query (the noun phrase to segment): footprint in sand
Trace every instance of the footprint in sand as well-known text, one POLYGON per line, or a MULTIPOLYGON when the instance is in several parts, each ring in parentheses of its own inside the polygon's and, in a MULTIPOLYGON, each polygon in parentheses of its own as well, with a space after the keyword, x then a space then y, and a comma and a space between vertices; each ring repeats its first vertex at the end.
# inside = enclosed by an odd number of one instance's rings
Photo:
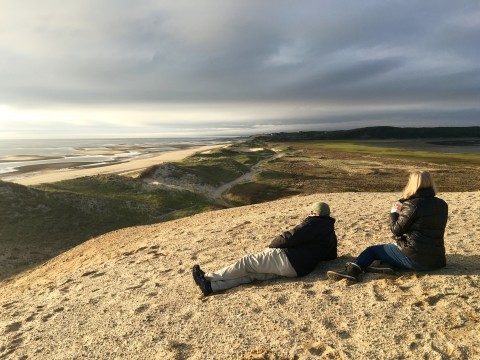
POLYGON ((105 272, 99 272, 96 270, 92 270, 94 271, 90 271, 86 272, 80 276, 85 277, 90 276, 92 278, 98 277, 102 276, 106 274, 105 272))
POLYGON ((140 314, 146 311, 149 307, 149 305, 147 304, 142 304, 142 305, 135 309, 134 312, 136 314, 140 314))
POLYGON ((148 279, 143 279, 140 283, 140 284, 129 287, 124 290, 128 291, 126 290, 132 290, 142 288, 145 283, 148 282, 148 279))
POLYGON ((384 290, 379 287, 380 286, 374 285, 372 287, 372 292, 373 290, 374 297, 376 301, 386 301, 386 299, 383 294, 384 292, 384 290))
POLYGON ((165 254, 158 252, 155 250, 151 251, 149 251, 148 254, 153 256, 153 258, 157 258, 162 256, 166 256, 165 254))
POLYGON ((338 355, 335 349, 328 345, 321 342, 316 342, 312 343, 307 343, 304 347, 306 351, 312 355, 325 358, 335 358, 336 355, 338 355))
POLYGON ((148 248, 147 246, 143 246, 145 247, 141 247, 136 250, 135 253, 137 253, 144 250, 148 248))
POLYGON ((16 303, 18 303, 17 301, 14 301, 7 303, 1 306, 4 307, 2 308, 8 309, 12 308, 16 303))
POLYGON ((22 326, 22 322, 14 322, 14 323, 7 325, 6 330, 5 328, 5 333, 15 332, 19 330, 22 326))
MULTIPOLYGON (((0 352, 2 352, 6 351, 4 354, 0 355, 0 359, 8 359, 10 355, 14 353, 22 344, 24 340, 21 336, 23 334, 19 334, 14 337, 14 339, 7 345, 9 346, 4 346, 0 348, 0 352)), ((27 359, 24 356, 23 359, 27 359)))

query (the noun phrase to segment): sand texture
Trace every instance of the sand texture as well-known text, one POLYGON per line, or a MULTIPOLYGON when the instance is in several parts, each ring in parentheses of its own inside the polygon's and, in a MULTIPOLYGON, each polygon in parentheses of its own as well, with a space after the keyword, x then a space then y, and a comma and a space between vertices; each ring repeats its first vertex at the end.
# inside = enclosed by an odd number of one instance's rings
POLYGON ((388 215, 391 203, 399 197, 399 193, 348 193, 299 196, 273 202, 206 213, 166 223, 122 229, 91 240, 55 258, 36 269, 0 284, 0 359, 480 359, 480 310, 479 291, 480 257, 479 192, 439 194, 449 203, 450 215, 446 232, 447 268, 429 273, 400 272, 395 276, 365 274, 362 283, 331 282, 325 278, 327 269, 339 269, 366 246, 390 241, 388 215), (248 253, 262 250, 273 237, 299 223, 306 215, 305 207, 316 201, 328 201, 336 220, 340 258, 320 265, 311 275, 294 280, 282 279, 242 286, 204 299, 191 276, 191 267, 198 262, 206 270, 217 269, 248 253))
POLYGON ((217 148, 227 146, 224 144, 219 145, 208 145, 179 150, 164 152, 148 158, 136 159, 116 164, 90 168, 70 170, 71 169, 63 169, 60 171, 40 171, 39 173, 19 179, 15 179, 10 181, 23 185, 36 185, 44 183, 49 183, 72 179, 87 176, 93 176, 103 174, 124 174, 145 169, 151 166, 166 162, 177 161, 181 160, 198 152, 208 151, 217 148))

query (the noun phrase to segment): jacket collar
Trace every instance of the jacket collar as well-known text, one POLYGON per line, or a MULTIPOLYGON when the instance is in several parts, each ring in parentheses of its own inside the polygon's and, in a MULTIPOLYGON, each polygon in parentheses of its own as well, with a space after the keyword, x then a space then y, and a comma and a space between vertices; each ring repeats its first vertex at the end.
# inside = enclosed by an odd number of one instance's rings
POLYGON ((430 188, 424 188, 417 190, 417 192, 410 198, 419 198, 430 197, 434 197, 435 195, 435 193, 432 187, 428 187, 430 188))
POLYGON ((435 193, 432 187, 428 187, 430 188, 424 188, 417 190, 417 192, 410 197, 405 199, 406 198, 402 198, 398 200, 402 203, 406 201, 407 200, 418 198, 433 197, 435 196, 435 193))

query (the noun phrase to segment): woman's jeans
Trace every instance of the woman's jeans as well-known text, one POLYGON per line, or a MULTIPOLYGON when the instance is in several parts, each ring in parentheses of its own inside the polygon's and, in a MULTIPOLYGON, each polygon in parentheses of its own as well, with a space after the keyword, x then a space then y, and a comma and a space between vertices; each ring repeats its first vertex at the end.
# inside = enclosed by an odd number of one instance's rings
POLYGON ((415 262, 401 252, 401 251, 396 244, 384 244, 382 245, 370 246, 363 251, 355 261, 364 271, 373 261, 378 260, 385 262, 395 267, 421 271, 432 270, 431 267, 419 264, 415 262))

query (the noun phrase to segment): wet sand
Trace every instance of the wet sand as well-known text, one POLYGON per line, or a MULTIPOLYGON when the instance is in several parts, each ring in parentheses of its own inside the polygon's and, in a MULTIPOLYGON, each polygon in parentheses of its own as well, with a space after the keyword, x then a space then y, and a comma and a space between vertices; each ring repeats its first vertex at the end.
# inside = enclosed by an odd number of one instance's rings
POLYGON ((181 160, 196 153, 210 150, 226 146, 225 144, 219 144, 215 145, 211 145, 195 147, 173 151, 163 152, 159 154, 148 158, 136 159, 126 162, 80 169, 64 169, 50 170, 45 167, 38 167, 38 173, 20 178, 14 178, 10 180, 7 177, 3 180, 9 181, 23 185, 37 185, 43 183, 50 183, 87 176, 91 176, 103 174, 118 174, 123 175, 145 169, 151 166, 165 162, 181 160))

